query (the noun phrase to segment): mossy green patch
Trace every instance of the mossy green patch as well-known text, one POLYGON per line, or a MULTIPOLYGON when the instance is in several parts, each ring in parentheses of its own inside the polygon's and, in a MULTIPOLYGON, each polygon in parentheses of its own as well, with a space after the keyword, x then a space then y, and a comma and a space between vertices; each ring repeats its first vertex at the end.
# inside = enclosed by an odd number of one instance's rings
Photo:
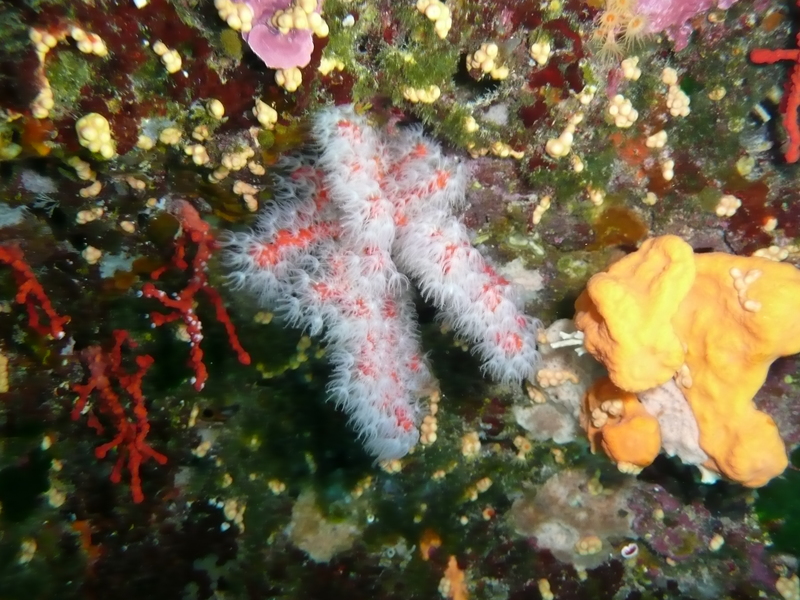
POLYGON ((800 473, 797 469, 800 465, 800 448, 791 455, 791 465, 784 475, 771 481, 767 486, 759 490, 755 508, 760 521, 768 530, 773 543, 772 550, 800 556, 800 515, 797 511, 797 499, 800 495, 800 473))
POLYGON ((53 90, 57 112, 73 112, 77 104, 81 100, 83 88, 92 83, 96 76, 92 61, 97 59, 78 52, 77 50, 64 48, 54 54, 46 63, 46 74, 53 90))
POLYGON ((225 56, 234 60, 239 61, 243 58, 243 46, 242 39, 239 33, 233 29, 225 28, 220 32, 219 37, 220 48, 225 56))

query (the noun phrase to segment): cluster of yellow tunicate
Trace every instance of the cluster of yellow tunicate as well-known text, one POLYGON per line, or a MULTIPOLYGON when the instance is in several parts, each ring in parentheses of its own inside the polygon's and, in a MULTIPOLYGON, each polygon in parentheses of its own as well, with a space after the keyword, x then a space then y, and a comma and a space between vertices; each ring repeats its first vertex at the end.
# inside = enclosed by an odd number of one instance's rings
POLYGON ((358 499, 372 486, 373 480, 372 476, 368 475, 358 482, 351 491, 350 494, 353 499, 358 499))
POLYGON ((785 600, 800 600, 800 580, 797 574, 795 574, 790 577, 783 576, 778 579, 775 585, 776 589, 785 600))
POLYGON ((225 112, 224 104, 219 100, 213 98, 208 101, 207 105, 207 109, 210 115, 216 119, 220 121, 223 117, 225 112))
POLYGON ((658 198, 654 192, 648 191, 642 201, 646 206, 653 206, 658 202, 658 198))
POLYGON ((276 110, 261 100, 257 98, 255 102, 255 106, 253 112, 262 127, 269 130, 273 129, 278 119, 278 115, 276 110))
POLYGON ((344 63, 340 59, 327 56, 323 56, 320 60, 317 69, 321 75, 328 75, 334 71, 344 71, 344 63))
POLYGON ((720 534, 716 532, 709 541, 708 545, 708 549, 713 552, 717 551, 723 546, 725 542, 725 538, 720 534))
POLYGON ((258 176, 264 175, 266 171, 264 166, 252 160, 248 162, 247 166, 250 172, 255 175, 258 176))
POLYGON ((667 99, 667 106, 670 112, 673 117, 686 117, 690 112, 690 99, 680 88, 677 84, 678 80, 677 70, 668 67, 663 69, 662 74, 662 82, 668 86, 667 99))
POLYGON ((98 181, 95 180, 93 183, 86 187, 79 190, 79 195, 84 198, 96 197, 102 189, 102 184, 98 181))
POLYGON ((560 385, 566 382, 578 383, 578 377, 574 372, 564 369, 555 369, 541 368, 536 375, 537 383, 542 387, 552 387, 560 385))
POLYGON ((492 485, 492 480, 488 477, 484 477, 473 484, 466 489, 466 497, 468 501, 474 501, 478 498, 479 494, 486 492, 492 485))
POLYGON ((715 86, 708 94, 708 98, 715 102, 722 100, 725 96, 727 92, 725 87, 721 86, 715 86))
POLYGON ((252 8, 246 3, 238 3, 231 0, 215 0, 214 4, 221 19, 226 22, 228 26, 235 30, 245 33, 249 32, 252 28, 252 23, 254 16, 252 8))
POLYGON ((239 195, 250 194, 256 194, 259 190, 254 186, 242 180, 235 180, 232 190, 235 194, 239 195))
POLYGON ((255 153, 253 149, 248 146, 241 150, 224 154, 221 161, 223 167, 232 171, 236 171, 240 170, 246 166, 248 161, 253 157, 255 153))
POLYGON ((544 66, 549 59, 552 53, 550 41, 542 40, 533 43, 529 49, 529 53, 532 59, 540 66, 544 66))
POLYGON ((342 71, 345 65, 340 59, 331 57, 323 57, 320 61, 318 68, 318 72, 323 75, 327 75, 334 71, 342 71))
POLYGON ((56 479, 51 479, 51 483, 49 488, 45 493, 49 505, 54 508, 58 508, 63 505, 67 497, 65 492, 60 487, 56 479))
POLYGON ((545 212, 550 208, 551 204, 551 196, 544 196, 535 208, 533 212, 531 220, 533 225, 539 224, 545 212))
MULTIPOLYGON (((33 43, 37 53, 40 62, 43 62, 48 52, 58 44, 59 38, 51 33, 32 28, 29 33, 29 38, 33 43)), ((60 38, 63 39, 63 34, 60 38)))
POLYGON ((515 150, 507 143, 500 141, 495 141, 490 146, 490 150, 493 155, 503 158, 511 157, 519 160, 524 157, 524 152, 515 150))
POLYGON ((788 245, 784 246, 772 245, 765 248, 761 248, 752 253, 752 256, 764 258, 777 262, 780 262, 787 259, 790 255, 797 254, 800 250, 797 245, 788 245))
POLYGON ((470 116, 465 117, 463 122, 464 130, 466 133, 470 134, 478 131, 479 127, 478 123, 472 115, 468 115, 470 116))
POLYGON ((661 78, 663 83, 669 86, 676 85, 678 81, 678 76, 677 71, 673 68, 669 67, 665 67, 662 71, 662 76, 661 78))
POLYGON ((269 490, 275 495, 279 495, 283 493, 286 489, 286 484, 280 480, 276 479, 272 479, 267 482, 269 490))
POLYGON ((210 158, 205 147, 201 144, 188 144, 183 148, 186 155, 191 157, 194 164, 198 166, 206 165, 210 162, 210 158))
POLYGON ((621 66, 623 77, 628 80, 637 81, 640 77, 642 73, 641 68, 638 66, 640 57, 634 56, 621 61, 621 66))
POLYGON ((291 6, 275 12, 271 20, 272 25, 276 27, 281 34, 287 34, 293 30, 311 30, 317 37, 326 37, 329 32, 329 27, 319 12, 316 12, 318 4, 316 0, 294 0, 291 6))
POLYGON ((241 196, 247 208, 250 212, 256 212, 258 209, 258 202, 255 195, 259 192, 259 189, 252 185, 242 180, 235 180, 232 190, 234 194, 241 196))
POLYGON ((684 117, 690 113, 689 103, 690 105, 690 99, 677 85, 669 86, 667 101, 667 106, 671 115, 676 117, 679 116, 684 117))
POLYGON ((403 464, 401 460, 397 459, 389 459, 387 460, 379 461, 379 467, 385 472, 389 474, 394 474, 398 473, 402 470, 403 464))
POLYGON ((638 111, 632 107, 631 101, 620 94, 616 94, 610 101, 607 109, 607 113, 613 120, 616 127, 623 128, 629 128, 638 118, 638 111))
POLYGON ((663 177, 665 181, 671 181, 674 177, 674 168, 675 164, 673 159, 668 159, 661 163, 662 178, 663 177))
MULTIPOLYGON (((467 149, 471 157, 475 159, 488 155, 488 148, 484 147, 479 147, 473 142, 468 142, 467 149)), ((463 350, 468 350, 468 345, 462 342, 460 344, 458 341, 454 343, 456 347, 459 347, 463 350)))
POLYGON ((195 126, 191 134, 192 138, 200 142, 208 140, 211 136, 210 132, 208 128, 204 123, 199 125, 195 126))
POLYGON ((177 50, 169 49, 162 41, 157 41, 152 46, 153 50, 161 59, 161 60, 169 74, 173 74, 179 71, 182 66, 182 60, 177 50))
POLYGON ((481 443, 477 432, 467 432, 462 438, 462 455, 468 458, 476 458, 480 453, 481 447, 481 443))
POLYGON ((31 105, 31 110, 34 117, 38 119, 44 119, 48 117, 50 112, 54 106, 54 99, 52 89, 47 79, 44 74, 44 61, 48 52, 57 45, 58 39, 51 33, 31 28, 29 36, 34 45, 40 65, 39 69, 40 71, 41 87, 39 92, 31 105))
POLYGON ((499 49, 496 43, 483 43, 478 50, 467 56, 467 64, 469 68, 490 75, 493 79, 500 80, 507 78, 509 74, 508 67, 498 64, 499 49))
POLYGON ((76 156, 72 156, 66 161, 68 165, 74 168, 79 179, 86 181, 96 179, 96 173, 91 168, 90 164, 76 156))
POLYGON ((9 391, 9 382, 8 359, 4 354, 0 353, 0 393, 5 393, 9 391))
POLYGON ((741 206, 741 200, 730 194, 721 196, 715 209, 715 213, 720 217, 732 217, 741 206))
POLYGON ((124 220, 119 223, 120 229, 127 233, 134 233, 136 230, 136 224, 133 222, 128 220, 124 220))
POLYGON ((246 509, 246 503, 235 498, 230 498, 224 502, 222 508, 223 510, 223 514, 228 521, 236 525, 240 531, 244 531, 243 517, 246 509))
POLYGON ((84 116, 77 121, 75 126, 78 138, 80 144, 91 151, 99 154, 106 159, 112 159, 116 154, 115 145, 111 137, 110 127, 109 123, 105 117, 98 113, 91 113, 84 116))
POLYGON ((434 23, 434 29, 437 35, 441 39, 445 39, 452 25, 452 16, 449 7, 439 0, 418 0, 416 6, 417 10, 423 14, 434 23))
POLYGON ((131 175, 125 177, 126 183, 133 189, 137 191, 143 191, 147 186, 146 182, 131 175))
POLYGON ((429 445, 435 442, 437 438, 438 421, 434 415, 426 415, 423 420, 420 426, 420 443, 423 445, 429 445))
POLYGON ((81 252, 81 254, 88 264, 93 265, 97 263, 101 259, 102 255, 102 251, 99 249, 90 245, 81 252))
POLYGON ((70 35, 75 41, 79 50, 86 54, 93 54, 100 57, 104 57, 108 55, 108 50, 106 45, 102 39, 96 34, 85 31, 79 27, 75 26, 70 29, 70 35))
POLYGON ((545 150, 548 155, 554 158, 561 158, 567 156, 570 152, 574 138, 575 128, 583 119, 583 113, 577 113, 570 118, 567 125, 558 138, 552 138, 548 139, 545 145, 545 150))
POLYGON ((581 105, 586 106, 591 103, 595 96, 597 91, 597 87, 593 85, 588 85, 583 88, 577 97, 581 105))
POLYGON ((405 87, 403 90, 403 95, 406 100, 413 103, 434 103, 441 95, 441 89, 436 85, 431 85, 426 88, 419 88, 405 87))
POLYGON ((302 75, 300 69, 297 67, 292 67, 285 69, 277 69, 275 75, 275 80, 278 85, 289 92, 293 92, 297 90, 302 82, 302 75))
POLYGON ((172 127, 168 127, 161 131, 158 138, 160 143, 167 145, 177 145, 180 141, 182 137, 182 133, 179 128, 172 127))
POLYGON ((230 170, 222 166, 218 166, 213 172, 208 175, 208 180, 212 183, 218 183, 225 179, 230 173, 230 170))
POLYGON ((602 548, 602 541, 597 535, 589 535, 581 538, 575 545, 575 550, 577 554, 583 556, 596 554, 600 552, 602 548))
POLYGON ((48 80, 44 79, 38 94, 31 105, 31 110, 34 117, 38 119, 44 119, 48 117, 50 112, 54 107, 54 98, 52 90, 48 80))
POLYGON ((420 442, 424 445, 429 445, 434 443, 438 437, 437 433, 438 429, 438 420, 435 415, 438 413, 438 404, 442 395, 437 391, 433 391, 429 397, 429 414, 424 417, 420 429, 420 442))
POLYGON ((155 140, 151 137, 145 134, 138 135, 136 146, 138 148, 146 151, 153 148, 155 144, 155 140))
POLYGON ((600 406, 593 409, 590 415, 592 426, 598 429, 604 427, 609 420, 609 418, 620 417, 624 412, 623 400, 617 399, 612 400, 604 400, 600 406))
POLYGON ((543 600, 554 600, 554 595, 551 589, 551 586, 549 582, 546 578, 542 578, 537 581, 537 586, 541 596, 543 600))
POLYGON ((34 117, 40 119, 47 118, 54 105, 54 99, 52 89, 44 71, 44 62, 49 51, 54 48, 61 41, 65 40, 68 35, 74 39, 79 50, 86 54, 93 54, 103 58, 109 54, 106 44, 98 35, 87 32, 79 27, 75 26, 71 28, 59 30, 55 34, 50 32, 33 28, 29 32, 29 39, 33 42, 39 62, 39 66, 36 75, 40 82, 40 90, 30 107, 34 117))
POLYGON ((590 187, 587 188, 587 193, 589 200, 593 206, 599 207, 604 203, 605 197, 605 192, 601 189, 590 187))
POLYGON ((37 544, 34 538, 23 538, 20 544, 20 550, 17 559, 17 563, 20 565, 24 565, 30 562, 36 554, 37 548, 37 544))
POLYGON ((660 130, 647 137, 645 144, 647 148, 660 149, 664 147, 666 143, 668 137, 666 131, 660 130))

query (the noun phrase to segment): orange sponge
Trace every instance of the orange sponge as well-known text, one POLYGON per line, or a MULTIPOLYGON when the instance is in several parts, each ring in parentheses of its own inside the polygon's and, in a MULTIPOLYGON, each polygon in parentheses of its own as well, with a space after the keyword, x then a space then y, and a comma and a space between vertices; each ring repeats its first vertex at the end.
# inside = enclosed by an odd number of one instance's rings
POLYGON ((605 365, 613 382, 625 391, 636 392, 654 387, 669 379, 684 362, 684 347, 671 325, 672 317, 687 294, 695 278, 694 256, 691 247, 679 238, 671 235, 645 241, 639 250, 623 258, 611 266, 607 272, 597 274, 590 279, 585 290, 577 300, 575 322, 577 328, 585 333, 585 347, 605 365))
POLYGON ((615 461, 620 469, 627 472, 638 472, 644 467, 651 464, 661 449, 661 438, 659 424, 656 418, 648 413, 635 395, 622 390, 612 383, 610 379, 604 377, 596 380, 585 396, 581 416, 582 426, 587 430, 593 453, 599 444, 608 456, 615 461))
POLYGON ((714 253, 694 255, 690 246, 676 236, 664 236, 646 241, 641 248, 592 278, 576 304, 576 326, 584 332, 586 348, 608 368, 610 379, 623 390, 635 393, 662 384, 673 377, 689 403, 700 429, 699 445, 710 456, 705 466, 750 487, 760 487, 787 468, 786 450, 773 419, 756 409, 752 399, 763 383, 770 365, 777 357, 800 352, 800 271, 791 265, 760 258, 714 253))

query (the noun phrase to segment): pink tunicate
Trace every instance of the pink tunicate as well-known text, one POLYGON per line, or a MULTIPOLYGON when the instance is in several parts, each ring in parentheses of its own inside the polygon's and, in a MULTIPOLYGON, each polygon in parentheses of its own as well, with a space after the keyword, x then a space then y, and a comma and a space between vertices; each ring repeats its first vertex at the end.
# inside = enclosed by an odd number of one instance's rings
POLYGON ((249 0, 247 3, 254 12, 252 31, 243 33, 243 37, 255 54, 269 67, 275 69, 287 69, 295 67, 302 68, 309 64, 314 46, 311 30, 293 30, 286 34, 281 34, 277 28, 272 25, 271 20, 276 11, 287 9, 293 4, 292 0, 249 0))
POLYGON ((675 45, 675 50, 680 51, 686 47, 692 31, 690 20, 698 14, 714 8, 727 9, 737 0, 639 0, 636 6, 636 12, 645 16, 648 20, 647 33, 654 33, 665 32, 675 45))

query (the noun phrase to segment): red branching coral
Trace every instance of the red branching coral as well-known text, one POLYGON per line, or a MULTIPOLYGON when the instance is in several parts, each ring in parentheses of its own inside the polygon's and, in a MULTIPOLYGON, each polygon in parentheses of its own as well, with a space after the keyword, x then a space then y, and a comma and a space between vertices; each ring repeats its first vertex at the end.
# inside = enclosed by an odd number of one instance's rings
POLYGON ((161 464, 167 463, 167 457, 152 449, 145 441, 150 428, 145 401, 141 387, 143 378, 153 361, 150 355, 138 355, 135 359, 137 370, 128 374, 122 367, 122 346, 126 341, 131 348, 136 346, 125 330, 114 330, 114 346, 110 352, 104 352, 100 346, 89 347, 82 352, 82 358, 89 372, 88 383, 74 385, 73 389, 80 394, 72 412, 72 420, 78 420, 82 414, 92 393, 96 391, 98 397, 88 415, 88 424, 99 434, 103 434, 105 429, 98 415, 116 431, 115 438, 95 448, 96 458, 103 459, 111 449, 117 448, 118 457, 110 477, 113 483, 119 483, 126 463, 131 479, 131 491, 134 502, 139 503, 144 499, 139 471, 143 461, 150 458, 161 464), (117 388, 127 393, 131 399, 130 404, 134 419, 130 418, 120 399, 117 388), (116 379, 117 385, 112 384, 116 379))
POLYGON ((22 252, 17 246, 0 246, 0 263, 10 266, 13 270, 18 289, 15 301, 21 304, 25 304, 29 319, 29 326, 41 335, 51 335, 56 339, 61 339, 64 335, 63 325, 69 321, 69 317, 62 317, 57 314, 44 290, 25 260, 22 252), (50 322, 49 327, 41 323, 39 313, 37 309, 37 304, 50 322))
MULTIPOLYGON (((771 64, 785 60, 795 62, 786 83, 785 94, 782 104, 783 122, 788 138, 788 145, 785 152, 786 162, 791 163, 797 162, 800 158, 800 102, 800 32, 796 37, 796 48, 775 50, 771 49, 757 49, 752 51, 750 57, 753 62, 759 64, 771 64)), ((800 9, 800 0, 796 3, 800 9)))
POLYGON ((176 241, 176 250, 169 265, 160 268, 152 273, 153 279, 157 279, 171 266, 190 273, 189 281, 185 288, 177 294, 169 295, 148 282, 143 286, 142 293, 144 297, 156 299, 174 312, 166 314, 152 312, 151 317, 154 325, 158 326, 181 319, 185 325, 190 345, 190 353, 189 364, 195 373, 192 382, 198 391, 203 388, 208 375, 203 359, 203 351, 200 345, 203 338, 202 322, 194 311, 195 297, 199 291, 203 291, 215 308, 216 317, 225 327, 231 346, 236 353, 240 362, 246 365, 250 363, 250 356, 241 345, 233 325, 218 292, 208 283, 207 262, 211 255, 214 245, 214 239, 209 226, 190 203, 184 200, 175 200, 170 203, 169 210, 178 220, 182 228, 182 233, 176 241), (196 247, 191 263, 186 261, 187 245, 190 240, 196 247))

